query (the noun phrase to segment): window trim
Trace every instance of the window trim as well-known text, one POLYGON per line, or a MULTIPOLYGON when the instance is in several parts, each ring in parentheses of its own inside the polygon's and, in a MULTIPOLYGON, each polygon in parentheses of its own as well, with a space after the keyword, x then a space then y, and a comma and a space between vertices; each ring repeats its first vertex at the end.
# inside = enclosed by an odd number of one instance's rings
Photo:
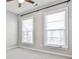
POLYGON ((21 24, 21 29, 20 27, 21 31, 21 34, 20 45, 25 46, 33 46, 35 43, 35 35, 34 31, 35 33, 34 28, 34 24, 35 20, 34 22, 34 17, 30 15, 31 16, 25 16, 21 17, 21 22, 20 20, 21 24), (33 21, 33 43, 22 43, 22 20, 29 20, 27 19, 32 19, 33 21))
POLYGON ((68 49, 69 45, 68 47, 68 7, 62 7, 64 8, 57 9, 52 11, 52 8, 51 11, 47 11, 49 12, 45 11, 43 16, 44 16, 43 24, 44 22, 43 27, 43 46, 49 48, 57 48, 64 49, 68 49), (56 46, 52 46, 46 45, 47 38, 46 38, 45 25, 45 16, 48 15, 53 14, 58 12, 62 12, 60 11, 65 11, 65 46, 64 47, 56 46))

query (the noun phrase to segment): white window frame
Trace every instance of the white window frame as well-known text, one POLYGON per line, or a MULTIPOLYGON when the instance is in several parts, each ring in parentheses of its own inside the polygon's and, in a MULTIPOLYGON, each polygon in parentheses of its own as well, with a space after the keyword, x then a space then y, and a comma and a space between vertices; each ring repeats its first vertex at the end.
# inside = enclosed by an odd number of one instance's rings
POLYGON ((21 37, 20 44, 24 46, 33 46, 35 42, 34 35, 34 17, 32 16, 25 16, 21 17, 21 37), (28 20, 31 19, 33 20, 33 43, 26 43, 28 42, 24 43, 22 41, 22 21, 24 20, 28 20))
POLYGON ((68 46, 68 7, 64 7, 59 9, 53 10, 51 8, 51 11, 47 11, 47 13, 45 10, 44 14, 44 18, 43 22, 44 24, 43 29, 44 35, 43 33, 44 37, 43 35, 44 39, 43 37, 44 41, 43 43, 44 47, 51 48, 66 48, 67 50, 68 46), (53 14, 58 12, 62 12, 60 11, 65 11, 65 46, 61 47, 62 46, 52 46, 46 45, 47 40, 46 36, 45 27, 45 16, 48 15, 53 14))

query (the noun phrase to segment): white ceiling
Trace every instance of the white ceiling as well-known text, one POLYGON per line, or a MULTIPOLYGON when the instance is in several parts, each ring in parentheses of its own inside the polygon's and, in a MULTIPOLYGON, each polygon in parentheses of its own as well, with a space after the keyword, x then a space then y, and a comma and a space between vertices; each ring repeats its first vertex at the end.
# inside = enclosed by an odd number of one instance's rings
POLYGON ((22 5, 22 7, 18 8, 18 0, 14 0, 14 1, 7 2, 6 5, 6 9, 11 12, 18 14, 22 13, 22 12, 30 10, 36 8, 36 7, 41 6, 48 3, 56 1, 57 0, 32 0, 34 1, 39 5, 37 6, 35 6, 27 2, 24 2, 22 5))

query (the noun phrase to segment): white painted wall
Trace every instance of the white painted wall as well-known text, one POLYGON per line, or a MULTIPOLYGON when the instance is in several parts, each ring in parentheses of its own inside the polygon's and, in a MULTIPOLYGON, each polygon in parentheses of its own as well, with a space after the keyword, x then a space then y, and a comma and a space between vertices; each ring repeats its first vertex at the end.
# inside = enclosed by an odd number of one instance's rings
MULTIPOLYGON (((33 47, 31 47, 33 49, 38 49, 46 51, 55 52, 60 53, 67 54, 71 55, 71 46, 72 48, 71 44, 72 46, 71 40, 72 42, 71 37, 71 6, 69 9, 69 17, 70 15, 69 20, 69 45, 67 46, 69 46, 68 50, 54 49, 42 48, 42 26, 41 28, 42 24, 42 22, 41 24, 42 20, 41 16, 42 18, 41 13, 42 11, 36 13, 35 22, 36 23, 34 25, 36 26, 34 27, 38 30, 34 30, 37 31, 35 33, 36 37, 35 35, 36 42, 34 43, 37 44, 33 47), (39 25, 35 25, 36 24, 37 24, 39 25)), ((52 55, 38 52, 26 49, 19 48, 15 48, 17 49, 7 50, 7 59, 72 59, 68 57, 66 57, 56 55, 52 55)), ((16 15, 14 15, 8 12, 7 15, 7 21, 8 19, 7 24, 7 46, 13 45, 16 44, 17 40, 16 42, 17 36, 17 25, 16 27, 17 23, 17 19, 16 15)), ((34 15, 33 13, 32 15, 34 15)), ((27 47, 29 48, 31 48, 29 47, 27 47)))
POLYGON ((6 47, 11 47, 16 45, 17 43, 16 44, 17 40, 17 16, 14 14, 8 11, 6 11, 6 47))
MULTIPOLYGON (((25 45, 25 46, 21 44, 20 46, 22 46, 33 49, 37 50, 41 50, 48 51, 52 53, 54 52, 68 55, 72 55, 72 40, 71 36, 72 38, 71 32, 72 34, 71 30, 72 32, 71 27, 72 29, 71 24, 71 20, 72 22, 71 17, 71 1, 70 3, 66 3, 55 6, 48 9, 39 11, 31 14, 25 15, 21 17, 20 16, 21 20, 24 18, 26 18, 30 16, 34 16, 34 32, 35 30, 34 35, 34 39, 35 43, 34 46, 29 46, 25 45), (43 46, 43 39, 44 41, 43 35, 44 31, 43 30, 43 24, 44 26, 43 22, 44 18, 43 19, 44 13, 45 12, 47 12, 52 10, 55 11, 55 10, 65 8, 63 7, 68 7, 68 16, 69 14, 68 19, 68 32, 69 30, 68 35, 68 48, 67 49, 59 48, 47 48, 43 46)), ((21 24, 20 26, 20 30, 21 30, 21 24)), ((21 40, 21 35, 19 36, 20 38, 21 40)), ((20 31, 20 32, 21 32, 22 31, 20 31)))

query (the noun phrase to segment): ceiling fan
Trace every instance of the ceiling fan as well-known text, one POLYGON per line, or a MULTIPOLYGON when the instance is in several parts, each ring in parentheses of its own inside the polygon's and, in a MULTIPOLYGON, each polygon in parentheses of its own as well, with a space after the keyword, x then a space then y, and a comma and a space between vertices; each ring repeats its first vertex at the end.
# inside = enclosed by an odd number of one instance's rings
MULTIPOLYGON (((39 4, 35 4, 35 2, 31 0, 18 0, 19 4, 18 2, 18 7, 22 7, 21 6, 23 2, 29 2, 27 3, 34 4, 36 6, 39 4)), ((13 0, 6 0, 6 2, 15 1, 13 0)))

